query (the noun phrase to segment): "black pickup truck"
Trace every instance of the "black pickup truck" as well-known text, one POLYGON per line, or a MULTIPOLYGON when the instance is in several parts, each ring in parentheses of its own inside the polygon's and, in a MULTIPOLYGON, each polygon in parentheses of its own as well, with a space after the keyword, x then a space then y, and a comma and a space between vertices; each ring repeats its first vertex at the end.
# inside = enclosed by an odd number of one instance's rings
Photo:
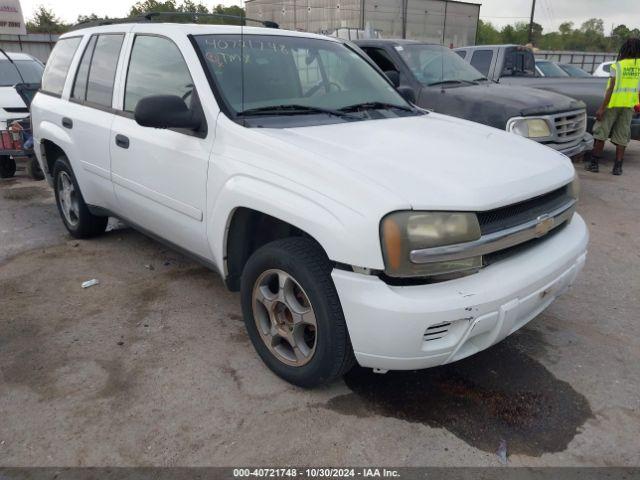
POLYGON ((560 94, 522 87, 501 85, 490 80, 450 50, 439 45, 421 43, 408 40, 369 39, 353 41, 383 71, 405 96, 412 98, 417 105, 441 113, 488 125, 524 136, 544 144, 570 157, 577 157, 593 148, 593 139, 586 131, 586 115, 584 103, 560 94))
MULTIPOLYGON (((592 131, 596 112, 602 103, 608 79, 600 77, 575 78, 571 77, 543 77, 538 75, 535 68, 535 58, 531 49, 523 46, 513 45, 484 45, 458 48, 454 51, 478 70, 486 77, 503 85, 525 86, 566 95, 584 102, 587 106, 588 122, 588 131, 592 131)), ((640 115, 635 115, 632 126, 632 138, 640 141, 640 115)))

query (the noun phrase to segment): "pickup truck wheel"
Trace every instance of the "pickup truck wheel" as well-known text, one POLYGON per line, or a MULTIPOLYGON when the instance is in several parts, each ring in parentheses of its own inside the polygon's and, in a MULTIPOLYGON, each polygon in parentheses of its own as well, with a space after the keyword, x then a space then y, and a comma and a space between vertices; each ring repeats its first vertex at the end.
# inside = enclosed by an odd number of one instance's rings
POLYGON ((16 164, 15 160, 8 156, 0 156, 0 178, 10 178, 14 176, 16 171, 16 164))
POLYGON ((44 173, 40 167, 37 158, 31 158, 26 165, 26 172, 29 177, 35 180, 39 181, 44 179, 44 173))
POLYGON ((304 387, 311 387, 330 382, 346 373, 355 363, 346 325, 337 293, 330 275, 332 266, 324 251, 314 241, 304 238, 290 238, 272 242, 262 247, 251 256, 244 269, 241 282, 241 295, 244 320, 250 339, 261 358, 274 373, 293 384, 304 387))
POLYGON ((101 217, 91 214, 83 198, 75 177, 66 157, 60 156, 54 164, 53 173, 54 187, 55 197, 59 212, 65 226, 71 235, 76 238, 89 238, 104 233, 108 222, 108 217, 101 217))

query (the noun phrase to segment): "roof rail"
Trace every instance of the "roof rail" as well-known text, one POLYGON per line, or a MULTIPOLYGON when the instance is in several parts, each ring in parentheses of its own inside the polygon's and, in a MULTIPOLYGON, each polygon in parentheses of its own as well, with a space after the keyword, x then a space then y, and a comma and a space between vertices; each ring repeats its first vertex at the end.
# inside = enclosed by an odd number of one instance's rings
POLYGON ((175 22, 175 17, 182 17, 186 19, 190 19, 193 23, 198 23, 199 19, 210 18, 232 19, 240 21, 240 25, 245 25, 247 21, 254 22, 261 24, 265 27, 279 29, 278 23, 271 21, 254 19, 242 16, 217 13, 176 12, 146 12, 140 15, 126 18, 102 19, 90 20, 74 25, 71 30, 116 24, 129 23, 152 23, 155 19, 170 18, 175 22))

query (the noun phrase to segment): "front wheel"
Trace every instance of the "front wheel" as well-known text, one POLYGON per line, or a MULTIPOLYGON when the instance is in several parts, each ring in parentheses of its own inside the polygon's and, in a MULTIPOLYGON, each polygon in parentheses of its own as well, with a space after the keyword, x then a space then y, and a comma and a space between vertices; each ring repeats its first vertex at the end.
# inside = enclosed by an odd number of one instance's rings
POLYGON ((61 155, 55 162, 53 170, 54 189, 55 197, 59 212, 65 226, 71 235, 76 238, 89 238, 104 233, 108 222, 108 217, 96 216, 90 212, 84 200, 72 169, 66 157, 61 155))
POLYGON ((261 358, 274 373, 293 384, 304 387, 312 387, 330 382, 346 373, 355 363, 344 317, 336 290, 330 275, 332 266, 325 253, 317 243, 307 238, 290 238, 269 243, 257 250, 248 261, 242 274, 241 293, 244 320, 250 339, 261 358))

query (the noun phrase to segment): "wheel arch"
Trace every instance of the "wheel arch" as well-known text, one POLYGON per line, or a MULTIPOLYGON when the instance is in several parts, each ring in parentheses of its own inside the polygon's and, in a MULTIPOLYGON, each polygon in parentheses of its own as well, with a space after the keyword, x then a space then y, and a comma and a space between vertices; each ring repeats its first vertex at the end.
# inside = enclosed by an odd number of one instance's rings
POLYGON ((229 218, 224 241, 225 255, 225 281, 228 288, 233 291, 239 291, 241 276, 244 266, 250 257, 256 250, 270 242, 281 239, 295 237, 304 237, 315 240, 312 236, 294 225, 265 213, 251 208, 239 207, 234 210, 229 218))
POLYGON ((46 139, 41 139, 41 150, 42 154, 43 162, 49 175, 53 175, 53 168, 56 160, 62 155, 67 156, 66 152, 56 143, 50 140, 46 139))
POLYGON ((377 226, 370 227, 360 214, 349 208, 338 204, 330 206, 322 204, 296 192, 252 177, 236 176, 227 181, 217 197, 210 200, 208 234, 216 263, 222 271, 228 287, 237 291, 243 267, 249 257, 257 248, 271 241, 292 236, 300 236, 312 239, 324 250, 330 260, 337 263, 378 268, 382 261, 377 226))
POLYGON ((50 122, 42 122, 37 130, 37 135, 39 142, 39 151, 41 158, 41 166, 44 172, 50 177, 53 173, 53 166, 56 160, 60 155, 64 155, 71 161, 69 153, 71 149, 72 141, 68 133, 56 125, 50 122))

